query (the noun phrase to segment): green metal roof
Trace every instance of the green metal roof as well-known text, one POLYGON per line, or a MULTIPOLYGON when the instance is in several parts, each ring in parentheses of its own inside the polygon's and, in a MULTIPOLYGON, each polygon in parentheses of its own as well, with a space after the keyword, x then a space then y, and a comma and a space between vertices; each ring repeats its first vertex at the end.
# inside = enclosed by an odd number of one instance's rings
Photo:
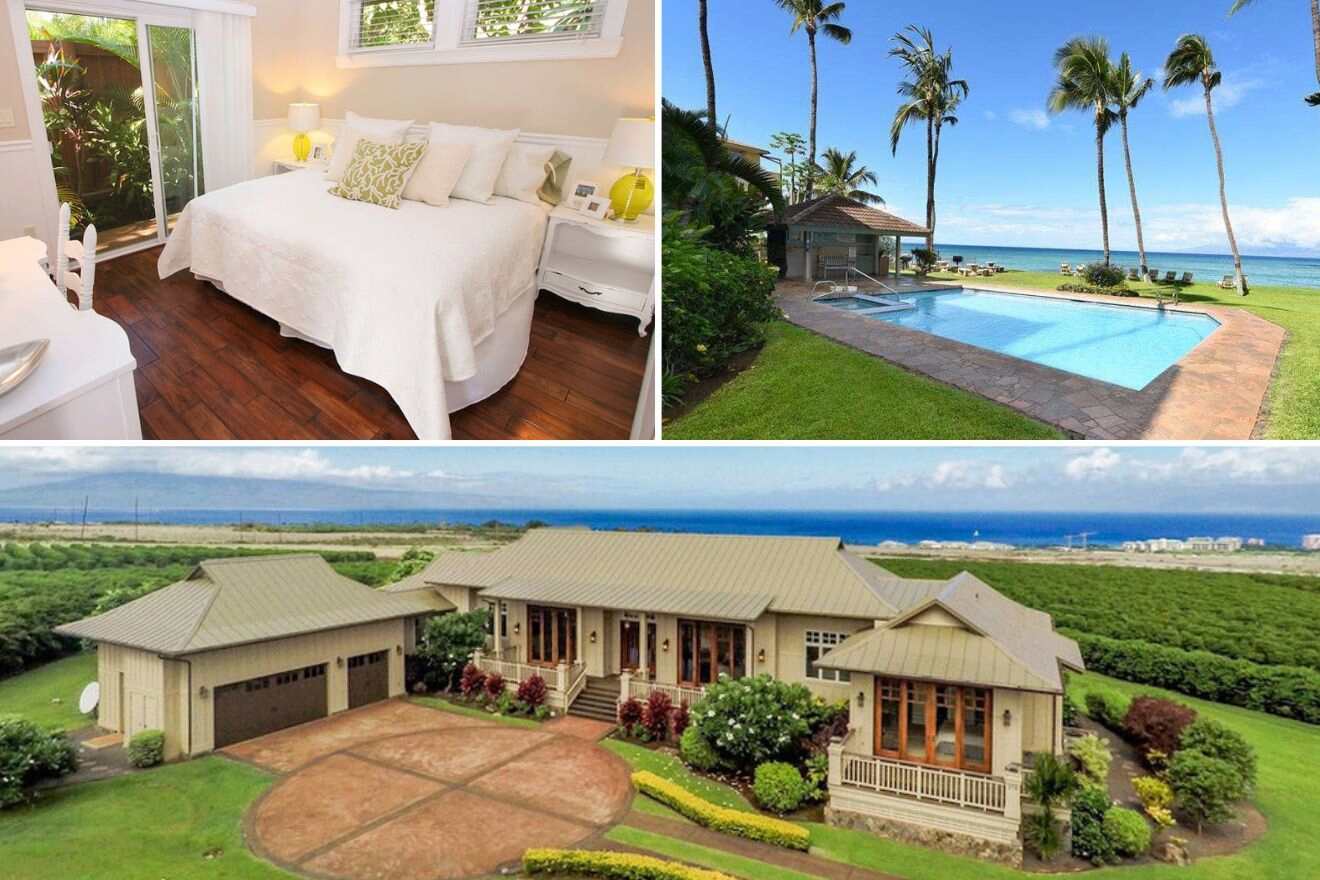
POLYGON ((303 555, 243 557, 201 562, 185 580, 161 589, 107 612, 55 628, 59 634, 134 647, 166 655, 175 656, 415 615, 451 610, 455 607, 434 593, 395 595, 383 593, 338 574, 319 555, 303 555))

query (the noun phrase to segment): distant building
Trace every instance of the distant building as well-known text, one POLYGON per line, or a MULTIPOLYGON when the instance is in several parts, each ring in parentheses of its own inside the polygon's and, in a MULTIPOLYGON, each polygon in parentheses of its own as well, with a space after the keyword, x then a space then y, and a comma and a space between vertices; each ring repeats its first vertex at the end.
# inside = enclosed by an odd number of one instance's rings
POLYGON ((760 167, 762 158, 769 155, 769 151, 755 146, 746 144, 725 138, 724 143, 727 149, 732 153, 743 158, 760 167))
POLYGON ((1207 552, 1215 549, 1215 540, 1209 537, 1192 537, 1185 540, 1184 548, 1190 551, 1197 552, 1207 552))
POLYGON ((1239 537, 1233 537, 1219 537, 1214 542, 1213 549, 1218 552, 1236 552, 1241 550, 1243 546, 1243 540, 1239 537))
POLYGON ((1249 547, 1264 547, 1266 542, 1263 539, 1254 537, 1247 539, 1246 544, 1249 547))
POLYGON ((1179 539, 1161 538, 1156 538, 1146 542, 1148 552, 1179 552, 1186 549, 1185 542, 1179 539))
MULTIPOLYGON (((1190 537, 1184 540, 1167 538, 1158 538, 1141 541, 1125 541, 1120 546, 1124 552, 1148 552, 1152 553, 1169 552, 1237 552, 1243 548, 1244 542, 1242 538, 1233 536, 1226 536, 1218 538, 1202 537, 1190 537)), ((1246 543, 1258 542, 1252 546, 1263 545, 1261 539, 1253 539, 1246 543)), ((1320 536, 1314 536, 1319 542, 1320 536)))
POLYGON ((1304 550, 1313 551, 1320 551, 1320 533, 1303 535, 1301 545, 1304 550))

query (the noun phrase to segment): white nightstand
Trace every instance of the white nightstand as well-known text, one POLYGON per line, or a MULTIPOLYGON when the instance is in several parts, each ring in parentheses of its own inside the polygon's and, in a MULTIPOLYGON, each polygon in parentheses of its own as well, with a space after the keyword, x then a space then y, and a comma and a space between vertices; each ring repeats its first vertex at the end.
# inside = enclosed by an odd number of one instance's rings
POLYGON ((288 172, 309 169, 319 169, 323 170, 328 166, 328 162, 321 160, 309 160, 301 162, 294 160, 288 160, 282 159, 273 161, 273 174, 280 174, 288 172))
POLYGON ((637 317, 639 324, 639 334, 644 336, 654 314, 655 286, 655 217, 645 214, 635 223, 603 221, 561 205, 551 212, 538 279, 539 287, 567 299, 604 311, 637 317))

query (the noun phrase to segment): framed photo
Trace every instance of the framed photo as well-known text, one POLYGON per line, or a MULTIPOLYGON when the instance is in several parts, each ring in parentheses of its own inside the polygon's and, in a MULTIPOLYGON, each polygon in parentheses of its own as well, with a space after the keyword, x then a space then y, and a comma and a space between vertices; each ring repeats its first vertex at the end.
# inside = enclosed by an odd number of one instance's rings
POLYGON ((329 160, 329 145, 319 143, 313 145, 310 157, 310 160, 314 162, 321 162, 329 160))
POLYGON ((610 201, 604 196, 593 195, 587 199, 581 211, 599 220, 606 220, 610 207, 610 201))
POLYGON ((589 181, 578 181, 568 199, 569 207, 580 212, 588 213, 586 207, 588 201, 596 197, 600 190, 599 184, 589 181))

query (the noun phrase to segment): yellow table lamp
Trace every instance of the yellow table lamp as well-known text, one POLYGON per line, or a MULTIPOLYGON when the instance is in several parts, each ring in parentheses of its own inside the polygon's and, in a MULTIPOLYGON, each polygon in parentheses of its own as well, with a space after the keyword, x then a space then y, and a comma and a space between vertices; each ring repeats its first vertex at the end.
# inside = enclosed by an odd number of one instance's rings
POLYGON ((295 134, 293 141, 293 151, 296 162, 306 162, 311 152, 311 141, 307 133, 318 129, 320 125, 320 116, 319 103, 290 103, 288 113, 288 126, 295 134))
POLYGON ((654 120, 647 118, 620 118, 616 123, 603 161, 606 165, 631 167, 635 170, 616 181, 610 191, 611 205, 616 221, 632 222, 653 203, 655 186, 642 170, 654 167, 654 120))

